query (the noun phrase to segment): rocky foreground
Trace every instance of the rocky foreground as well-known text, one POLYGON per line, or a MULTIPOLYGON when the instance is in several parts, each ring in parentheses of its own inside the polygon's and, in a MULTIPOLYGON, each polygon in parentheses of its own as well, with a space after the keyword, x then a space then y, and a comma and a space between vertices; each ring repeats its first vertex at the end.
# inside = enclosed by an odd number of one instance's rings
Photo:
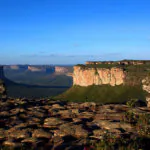
POLYGON ((13 99, 8 98, 0 101, 0 149, 2 146, 2 149, 6 147, 22 149, 37 149, 60 150, 84 150, 87 144, 89 149, 97 149, 91 145, 94 145, 102 141, 108 142, 107 145, 113 144, 116 141, 122 140, 125 146, 128 146, 129 142, 137 139, 137 137, 142 137, 149 141, 150 132, 149 117, 147 121, 147 118, 150 114, 150 109, 146 107, 139 107, 133 108, 129 106, 125 105, 117 105, 113 104, 107 105, 100 105, 93 102, 77 103, 71 102, 67 102, 44 100, 13 99))

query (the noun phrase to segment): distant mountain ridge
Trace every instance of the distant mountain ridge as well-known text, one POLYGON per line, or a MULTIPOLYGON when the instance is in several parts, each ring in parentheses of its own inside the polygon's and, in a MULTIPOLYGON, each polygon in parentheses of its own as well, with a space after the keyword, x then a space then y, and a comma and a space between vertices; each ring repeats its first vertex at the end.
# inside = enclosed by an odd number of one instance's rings
POLYGON ((71 66, 60 66, 44 65, 6 65, 5 64, 4 69, 21 70, 24 71, 39 72, 55 73, 62 74, 72 73, 73 70, 69 68, 73 67, 71 66))

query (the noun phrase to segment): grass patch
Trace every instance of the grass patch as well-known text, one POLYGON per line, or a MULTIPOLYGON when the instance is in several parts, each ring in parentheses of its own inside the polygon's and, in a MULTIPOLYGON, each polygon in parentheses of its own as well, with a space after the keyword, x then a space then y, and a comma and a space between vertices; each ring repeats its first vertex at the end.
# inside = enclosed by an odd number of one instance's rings
POLYGON ((107 85, 103 85, 97 86, 99 85, 94 85, 86 87, 76 86, 76 85, 72 87, 69 90, 62 94, 58 96, 54 97, 54 99, 58 99, 62 100, 73 101, 79 102, 92 101, 99 103, 107 104, 108 103, 125 103, 129 100, 134 98, 139 99, 145 101, 145 97, 146 93, 143 91, 141 86, 134 86, 122 85, 111 87, 113 86, 107 85))

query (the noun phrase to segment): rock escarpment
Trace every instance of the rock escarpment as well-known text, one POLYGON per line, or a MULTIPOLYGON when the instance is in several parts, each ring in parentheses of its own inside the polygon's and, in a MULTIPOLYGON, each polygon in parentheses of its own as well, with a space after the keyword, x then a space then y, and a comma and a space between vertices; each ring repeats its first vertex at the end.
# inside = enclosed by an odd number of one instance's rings
POLYGON ((100 85, 107 84, 112 86, 119 85, 123 84, 124 83, 125 73, 123 70, 124 69, 114 67, 110 69, 104 68, 84 68, 80 66, 74 66, 73 80, 73 84, 76 85, 85 86, 96 85, 100 85))
POLYGON ((45 68, 32 66, 28 66, 28 70, 32 72, 39 72, 44 71, 45 73, 46 69, 45 68))
POLYGON ((2 97, 5 93, 6 90, 4 84, 2 80, 0 78, 0 97, 2 97))
POLYGON ((147 105, 150 109, 150 76, 147 76, 146 78, 142 80, 143 90, 145 90, 148 94, 146 98, 147 104, 147 105))
POLYGON ((68 69, 65 67, 55 66, 55 73, 63 74, 68 72, 68 69))
POLYGON ((3 66, 0 66, 0 97, 5 97, 6 95, 6 88, 4 84, 4 80, 5 78, 3 70, 3 66))

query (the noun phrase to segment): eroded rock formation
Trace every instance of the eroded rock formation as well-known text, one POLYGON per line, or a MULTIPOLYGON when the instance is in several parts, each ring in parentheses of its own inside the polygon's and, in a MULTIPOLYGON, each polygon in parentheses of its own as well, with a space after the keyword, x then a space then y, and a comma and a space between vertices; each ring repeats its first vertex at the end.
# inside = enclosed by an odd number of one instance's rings
POLYGON ((124 83, 125 73, 122 68, 115 68, 117 67, 109 69, 103 68, 84 68, 80 66, 74 66, 73 83, 75 85, 85 86, 94 85, 99 85, 108 84, 112 86, 119 85, 123 84, 124 83))
POLYGON ((148 94, 149 92, 149 95, 146 97, 147 105, 150 109, 150 77, 150 76, 147 76, 146 78, 142 80, 143 90, 145 90, 148 94))
POLYGON ((65 67, 55 66, 55 73, 61 73, 59 74, 66 73, 68 72, 68 69, 65 67))
POLYGON ((3 70, 3 66, 0 66, 0 97, 5 97, 6 95, 6 88, 4 84, 4 80, 5 78, 3 70))
POLYGON ((28 65, 28 70, 33 72, 37 72, 46 71, 46 69, 41 67, 29 66, 28 65))

